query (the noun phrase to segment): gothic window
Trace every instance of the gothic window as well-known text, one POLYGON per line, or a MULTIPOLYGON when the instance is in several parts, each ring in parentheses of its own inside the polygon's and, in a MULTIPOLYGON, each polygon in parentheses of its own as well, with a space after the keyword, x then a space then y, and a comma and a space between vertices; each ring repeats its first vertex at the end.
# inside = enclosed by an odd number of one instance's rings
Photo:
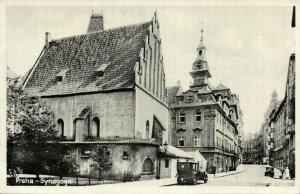
POLYGON ((99 118, 95 117, 94 119, 93 117, 92 124, 92 131, 91 135, 95 137, 100 137, 100 122, 99 118))
POLYGON ((146 126, 146 139, 149 139, 149 121, 147 119, 146 126))
POLYGON ((152 53, 152 49, 153 48, 149 47, 149 80, 148 87, 149 91, 151 91, 152 79, 152 64, 153 58, 152 60, 153 56, 152 58, 153 54, 152 53))
POLYGON ((194 145, 195 147, 199 147, 200 145, 200 140, 201 142, 200 137, 199 135, 198 135, 194 137, 194 145))
POLYGON ((185 140, 183 136, 180 136, 178 139, 178 146, 182 147, 183 146, 185 145, 185 140))
POLYGON ((73 122, 73 138, 75 141, 76 137, 76 120, 77 122, 76 118, 73 122))
POLYGON ((186 121, 186 114, 184 113, 180 113, 179 116, 179 122, 181 123, 185 123, 186 121))
POLYGON ((149 158, 148 158, 144 161, 143 166, 143 172, 146 173, 153 173, 153 163, 151 159, 149 158))
POLYGON ((199 54, 201 57, 202 53, 202 50, 199 50, 199 54))
POLYGON ((64 136, 64 121, 62 119, 58 119, 57 122, 58 135, 62 137, 64 136))
POLYGON ((202 119, 202 115, 200 114, 202 114, 199 108, 197 111, 196 109, 195 118, 196 122, 200 122, 202 119))
POLYGON ((145 66, 144 70, 145 68, 144 72, 145 70, 144 77, 144 88, 147 89, 147 70, 148 72, 147 66, 147 62, 146 60, 145 66))

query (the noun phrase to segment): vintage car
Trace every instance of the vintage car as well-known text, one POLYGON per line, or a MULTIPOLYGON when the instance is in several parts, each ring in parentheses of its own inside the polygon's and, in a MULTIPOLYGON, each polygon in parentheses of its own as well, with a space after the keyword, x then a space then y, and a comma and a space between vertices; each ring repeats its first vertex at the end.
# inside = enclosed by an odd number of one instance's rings
POLYGON ((190 184, 197 184, 195 183, 199 180, 203 180, 205 184, 208 180, 207 172, 203 169, 202 171, 201 166, 199 170, 199 162, 185 161, 183 162, 177 161, 177 183, 180 184, 185 184, 183 183, 190 184))
POLYGON ((274 168, 271 166, 266 166, 265 176, 275 177, 274 176, 274 168))

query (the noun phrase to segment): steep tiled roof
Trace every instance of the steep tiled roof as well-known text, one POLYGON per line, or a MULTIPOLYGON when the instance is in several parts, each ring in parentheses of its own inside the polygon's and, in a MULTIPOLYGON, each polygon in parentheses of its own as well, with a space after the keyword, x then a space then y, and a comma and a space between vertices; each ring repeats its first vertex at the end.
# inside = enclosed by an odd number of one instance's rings
POLYGON ((228 88, 222 84, 219 85, 215 88, 212 90, 226 90, 230 89, 228 88))
POLYGON ((44 49, 33 70, 29 75, 30 76, 28 82, 25 86, 26 91, 42 96, 60 95, 90 92, 105 91, 119 89, 133 88, 135 82, 134 71, 135 63, 139 61, 139 52, 144 46, 144 40, 149 31, 150 22, 140 24, 127 26, 81 35, 55 40, 50 42, 49 47, 44 49), (63 69, 68 69, 63 80, 57 83, 56 77, 63 69), (103 75, 99 76, 96 71, 103 64, 110 64, 105 70, 103 75))

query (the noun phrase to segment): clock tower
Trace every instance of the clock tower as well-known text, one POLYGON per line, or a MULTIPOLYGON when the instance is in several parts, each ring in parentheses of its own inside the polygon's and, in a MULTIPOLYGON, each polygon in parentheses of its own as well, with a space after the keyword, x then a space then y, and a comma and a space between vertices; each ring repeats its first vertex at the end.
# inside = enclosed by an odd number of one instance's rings
POLYGON ((201 29, 201 38, 200 43, 196 50, 197 50, 197 55, 196 59, 193 64, 192 69, 192 70, 190 73, 194 81, 193 85, 190 86, 190 88, 201 89, 205 89, 211 91, 211 87, 209 82, 208 79, 209 77, 210 79, 211 75, 209 71, 208 64, 206 58, 206 48, 203 42, 203 29, 201 29))

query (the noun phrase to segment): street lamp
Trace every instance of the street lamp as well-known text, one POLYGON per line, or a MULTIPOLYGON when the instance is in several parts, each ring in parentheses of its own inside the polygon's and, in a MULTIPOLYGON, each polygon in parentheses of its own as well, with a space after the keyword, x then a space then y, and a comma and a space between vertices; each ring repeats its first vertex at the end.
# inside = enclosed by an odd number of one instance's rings
POLYGON ((165 144, 164 142, 163 146, 165 153, 167 152, 167 148, 168 144, 165 140, 165 144))

